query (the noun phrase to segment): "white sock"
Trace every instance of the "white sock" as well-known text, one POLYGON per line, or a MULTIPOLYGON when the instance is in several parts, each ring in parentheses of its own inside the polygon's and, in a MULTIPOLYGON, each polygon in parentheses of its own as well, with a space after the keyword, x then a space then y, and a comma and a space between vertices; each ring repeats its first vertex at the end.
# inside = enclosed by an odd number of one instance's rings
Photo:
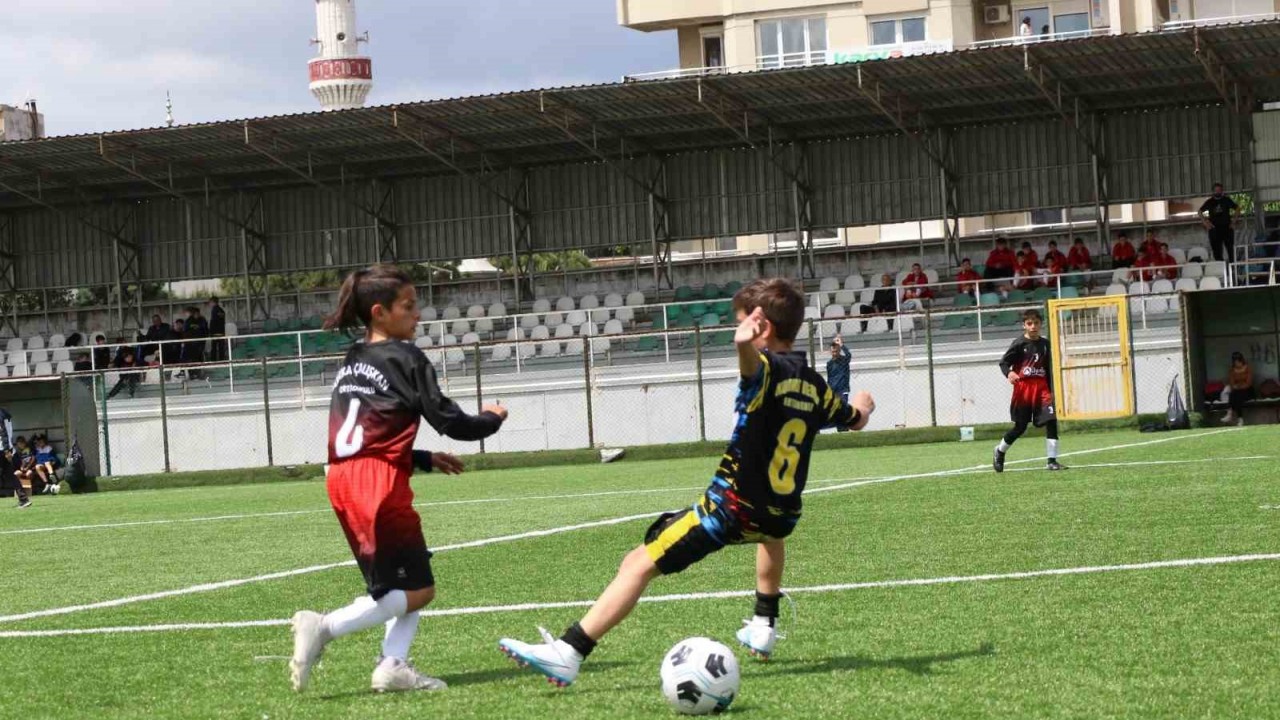
POLYGON ((420 612, 416 611, 386 621, 386 631, 382 647, 382 654, 384 658, 395 658, 403 661, 407 661, 411 644, 416 634, 420 618, 420 612))
POLYGON ((771 618, 763 616, 758 615, 754 615, 752 620, 752 624, 759 624, 768 625, 772 628, 775 624, 775 618, 771 618))
POLYGON ((407 609, 407 597, 403 590, 392 590, 377 601, 368 596, 359 597, 350 605, 325 615, 323 622, 324 629, 330 638, 336 638, 384 624, 392 618, 404 615, 407 609))
POLYGON ((1046 439, 1046 455, 1051 460, 1056 460, 1058 453, 1058 439, 1046 439))
POLYGON ((997 451, 1001 453, 1006 453, 1010 448, 1012 446, 1003 439, 999 443, 996 448, 997 451))

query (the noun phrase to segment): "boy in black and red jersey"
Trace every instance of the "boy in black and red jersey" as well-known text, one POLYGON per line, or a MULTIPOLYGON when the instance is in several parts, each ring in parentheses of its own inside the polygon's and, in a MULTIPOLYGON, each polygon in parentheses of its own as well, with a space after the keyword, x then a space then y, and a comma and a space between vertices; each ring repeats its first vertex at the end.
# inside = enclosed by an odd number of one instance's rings
POLYGON ((408 652, 417 629, 419 610, 433 599, 435 585, 427 549, 409 481, 413 468, 455 475, 463 470, 460 460, 451 454, 412 450, 422 417, 441 435, 464 441, 480 440, 497 432, 508 414, 500 405, 485 406, 479 415, 469 415, 440 391, 433 366, 412 342, 419 319, 416 291, 408 275, 391 266, 377 266, 349 275, 340 292, 337 312, 326 321, 326 329, 367 328, 365 337, 351 346, 337 375, 332 393, 329 432, 328 496, 365 580, 368 594, 344 608, 325 614, 302 610, 293 616, 294 652, 290 666, 293 688, 302 691, 327 642, 342 636, 385 624, 385 640, 371 682, 374 691, 442 690, 446 683, 420 673, 408 663, 408 652))
POLYGON ((1051 349, 1048 341, 1040 335, 1042 317, 1038 310, 1031 309, 1023 314, 1024 336, 1014 341, 1000 361, 1000 370, 1014 387, 1010 410, 1014 426, 994 449, 993 468, 998 473, 1003 472, 1006 453, 1012 445, 1026 430, 1029 424, 1046 428, 1047 469, 1054 471, 1067 469, 1057 461, 1058 441, 1058 429, 1052 389, 1051 349))

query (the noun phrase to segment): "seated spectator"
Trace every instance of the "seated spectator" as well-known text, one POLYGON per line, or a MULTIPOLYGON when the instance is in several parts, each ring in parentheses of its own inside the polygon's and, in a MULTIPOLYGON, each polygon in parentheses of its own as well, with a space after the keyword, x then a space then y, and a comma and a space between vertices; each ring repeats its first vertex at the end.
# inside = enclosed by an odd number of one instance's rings
POLYGON ((171 329, 169 325, 163 322, 161 316, 157 314, 152 316, 151 323, 142 337, 143 341, 150 344, 142 346, 141 357, 145 360, 154 357, 160 352, 160 343, 170 339, 171 329))
POLYGON ((911 271, 903 281, 904 290, 902 308, 909 310, 917 310, 922 308, 924 303, 935 296, 928 284, 928 277, 919 263, 914 263, 911 271))
POLYGON ((1056 241, 1051 240, 1048 245, 1048 249, 1044 259, 1044 264, 1046 268, 1051 260, 1056 259, 1061 266, 1067 267, 1067 257, 1058 248, 1056 241))
MULTIPOLYGON (((134 397, 140 381, 139 373, 135 372, 119 372, 119 379, 108 395, 108 399, 112 399, 123 389, 127 388, 130 399, 134 397)), ((125 348, 112 367, 119 369, 131 369, 136 367, 134 352, 132 348, 125 348)))
POLYGON ((65 338, 64 347, 69 348, 75 348, 83 346, 83 336, 78 332, 73 332, 65 338))
POLYGON ((1169 253, 1169 247, 1167 243, 1161 243, 1157 254, 1154 263, 1161 277, 1168 280, 1173 281, 1178 278, 1177 260, 1169 253))
MULTIPOLYGON (((184 362, 184 355, 183 351, 185 343, 175 342, 170 342, 161 346, 161 352, 162 360, 165 365, 176 365, 184 362)), ((183 338, 185 330, 182 318, 175 318, 170 328, 169 340, 179 340, 183 338)))
POLYGON ((1146 232, 1145 238, 1138 250, 1140 256, 1149 253, 1153 255, 1158 254, 1161 243, 1156 237, 1154 229, 1146 232))
POLYGON ((92 364, 89 353, 85 352, 81 352, 76 355, 73 367, 74 371, 79 372, 89 371, 92 370, 92 364))
POLYGON ((1020 250, 1016 255, 1017 261, 1015 271, 1013 286, 1018 289, 1025 290, 1029 290, 1034 288, 1040 272, 1034 261, 1025 252, 1020 250))
POLYGON ((1236 351, 1231 354, 1232 365, 1229 371, 1229 380, 1228 384, 1230 408, 1223 423, 1243 426, 1243 405, 1254 397, 1253 381, 1251 368, 1241 352, 1236 351))
POLYGON ((1137 258, 1137 254, 1135 248, 1129 241, 1126 232, 1120 231, 1117 240, 1112 249, 1113 268, 1130 268, 1134 266, 1137 258))
POLYGON ((1067 271, 1065 264, 1065 257, 1060 252, 1055 256, 1047 252, 1041 279, 1041 283, 1045 286, 1050 286, 1057 287, 1059 280, 1057 276, 1064 275, 1067 271))
POLYGON ((989 254, 985 264, 984 278, 988 280, 997 280, 1014 277, 1017 263, 1017 259, 1013 251, 1008 247, 1007 242, 1004 238, 996 238, 995 247, 989 254))
POLYGON ((1159 272, 1156 268, 1156 261, 1158 256, 1158 252, 1154 253, 1143 252, 1134 265, 1138 279, 1148 283, 1159 277, 1159 272))
POLYGON ((108 368, 111 364, 112 358, 110 348, 106 346, 106 337, 99 333, 94 336, 94 345, 92 357, 93 369, 100 370, 108 368))
POLYGON ((1067 257, 1067 266, 1070 270, 1080 272, 1087 272, 1092 270, 1092 264, 1090 254, 1084 242, 1083 238, 1077 237, 1069 251, 1067 257))
MULTIPOLYGON (((872 305, 860 305, 861 314, 889 314, 898 312, 898 292, 893 283, 893 277, 887 273, 882 275, 882 284, 874 293, 872 305)), ((888 318, 888 327, 892 331, 894 319, 888 318)), ((867 327, 867 321, 863 320, 862 325, 863 332, 867 327)))
POLYGON ((982 277, 973 269, 969 258, 964 258, 961 263, 961 266, 956 275, 956 280, 959 284, 957 288, 959 294, 976 294, 978 291, 978 285, 977 281, 982 277))
POLYGON ((35 456, 24 436, 18 436, 14 441, 14 455, 12 460, 15 476, 24 488, 30 493, 33 488, 33 484, 36 478, 35 465, 35 456))
POLYGON ((1022 244, 1021 251, 1024 256, 1029 259, 1030 264, 1038 267, 1040 263, 1038 254, 1032 247, 1030 243, 1024 241, 1022 244))
POLYGON ((34 436, 34 467, 41 487, 33 487, 34 492, 41 494, 58 494, 58 479, 56 475, 56 471, 58 464, 58 459, 54 450, 49 443, 46 435, 42 433, 34 436))

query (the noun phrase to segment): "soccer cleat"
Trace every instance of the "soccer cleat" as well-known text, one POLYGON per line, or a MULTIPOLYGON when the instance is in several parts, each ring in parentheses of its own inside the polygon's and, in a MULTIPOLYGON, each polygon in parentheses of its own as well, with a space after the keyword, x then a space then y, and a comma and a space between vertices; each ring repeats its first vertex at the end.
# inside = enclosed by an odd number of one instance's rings
POLYGON ((1005 453, 1001 452, 998 448, 994 450, 993 457, 993 468, 996 473, 1002 473, 1004 469, 1005 459, 1005 453))
POLYGON ((549 683, 561 688, 568 687, 576 679, 584 658, 567 643, 552 636, 546 629, 539 627, 539 631, 545 641, 540 644, 531 644, 511 639, 501 639, 498 648, 521 667, 527 667, 540 673, 546 677, 549 683))
POLYGON ((24 509, 29 507, 32 505, 32 501, 28 498, 20 502, 17 509, 24 509))
POLYGON ((447 685, 444 681, 421 673, 409 662, 396 658, 380 658, 372 675, 371 686, 375 692, 395 692, 415 690, 435 691, 447 689, 447 685))
POLYGON ((299 611, 293 617, 291 623, 294 639, 294 649, 292 658, 289 664, 293 690, 300 692, 306 688, 314 665, 319 661, 327 642, 323 625, 323 615, 310 611, 299 611))
POLYGON ((1067 470, 1067 467, 1062 465, 1055 459, 1049 459, 1046 466, 1048 470, 1053 471, 1067 470))
POLYGON ((740 644, 747 649, 752 656, 762 661, 768 661, 777 639, 776 629, 763 620, 743 620, 743 627, 737 631, 736 637, 740 644))

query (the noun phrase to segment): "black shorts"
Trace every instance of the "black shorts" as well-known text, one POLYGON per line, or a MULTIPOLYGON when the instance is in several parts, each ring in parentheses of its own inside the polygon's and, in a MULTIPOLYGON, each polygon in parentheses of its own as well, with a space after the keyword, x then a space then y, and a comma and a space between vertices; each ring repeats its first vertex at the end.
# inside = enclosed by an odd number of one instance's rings
POLYGON ((357 563, 364 577, 368 594, 376 600, 384 596, 392 590, 411 591, 434 587, 435 582, 430 560, 433 554, 424 546, 420 548, 401 548, 380 552, 374 558, 357 558, 357 563))
POLYGON ((1022 425, 1033 424, 1037 427, 1043 427, 1056 418, 1053 395, 1045 378, 1029 378, 1021 378, 1015 386, 1010 408, 1011 418, 1014 423, 1022 425))
POLYGON ((646 531, 644 543, 647 554, 663 575, 678 573, 727 545, 764 542, 784 538, 790 534, 799 518, 798 514, 770 519, 767 533, 753 520, 749 510, 745 508, 727 481, 716 478, 698 503, 686 509, 661 515, 646 531))

